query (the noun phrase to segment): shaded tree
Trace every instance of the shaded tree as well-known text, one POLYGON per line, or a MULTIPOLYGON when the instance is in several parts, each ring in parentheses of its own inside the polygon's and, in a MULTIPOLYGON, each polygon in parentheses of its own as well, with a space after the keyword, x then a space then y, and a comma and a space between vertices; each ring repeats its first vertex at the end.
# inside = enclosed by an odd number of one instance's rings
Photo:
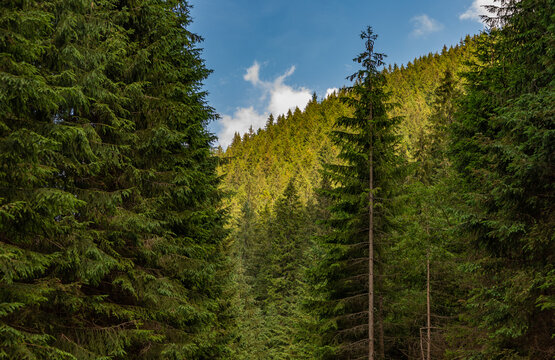
POLYGON ((482 37, 477 49, 479 61, 467 75, 468 87, 453 129, 452 158, 467 193, 464 220, 465 235, 480 252, 480 259, 474 263, 475 274, 483 286, 475 289, 468 303, 471 310, 473 324, 486 330, 486 336, 480 341, 482 357, 491 358, 521 358, 550 359, 555 353, 551 335, 554 324, 553 301, 554 207, 554 127, 553 54, 554 32, 552 18, 555 6, 552 0, 502 0, 490 8, 497 15, 486 20, 491 28, 487 37, 482 37))
MULTIPOLYGON (((382 290, 372 288, 374 256, 380 257, 386 234, 390 232, 392 210, 388 201, 392 198, 400 160, 395 151, 397 138, 393 131, 398 120, 387 117, 387 96, 384 90, 385 77, 377 68, 383 65, 383 55, 373 51, 376 37, 370 27, 360 35, 365 42, 365 51, 354 60, 362 65, 362 69, 349 78, 356 82, 348 91, 348 95, 342 99, 353 110, 354 116, 337 118, 336 130, 331 133, 333 141, 339 148, 338 163, 325 165, 325 173, 336 186, 325 192, 334 202, 331 208, 331 216, 328 223, 332 231, 322 239, 326 253, 317 268, 315 278, 321 280, 319 300, 313 306, 321 318, 322 343, 317 358, 351 359, 356 358, 375 358, 375 342, 373 316, 374 311, 373 294, 382 290)), ((381 266, 376 272, 380 276, 382 271, 381 266)))
POLYGON ((209 147, 214 138, 204 127, 215 116, 199 87, 208 74, 196 45, 202 39, 187 30, 190 21, 188 4, 183 1, 5 1, 0 6, 0 251, 0 358, 78 359, 119 358, 169 358, 215 359, 227 352, 228 330, 234 314, 229 312, 224 220, 226 215, 218 209, 221 197, 215 170, 217 162, 209 147))

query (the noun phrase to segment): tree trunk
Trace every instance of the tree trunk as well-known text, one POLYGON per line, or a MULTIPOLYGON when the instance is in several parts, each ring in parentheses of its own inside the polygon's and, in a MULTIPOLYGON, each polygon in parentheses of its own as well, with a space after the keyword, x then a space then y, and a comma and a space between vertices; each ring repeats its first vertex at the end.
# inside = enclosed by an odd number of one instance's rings
POLYGON ((430 297, 430 253, 428 248, 427 259, 427 360, 431 360, 431 324, 430 297))
POLYGON ((372 105, 370 105, 369 124, 370 129, 369 134, 370 139, 369 160, 369 280, 368 307, 369 315, 368 330, 369 352, 369 360, 375 360, 374 353, 375 355, 374 346, 374 293, 374 270, 373 223, 373 143, 372 139, 373 135, 372 133, 373 129, 372 124, 372 105))
MULTIPOLYGON (((384 340, 383 307, 383 298, 381 294, 378 298, 379 299, 378 303, 378 307, 379 339, 379 359, 381 360, 385 359, 385 349, 384 340)), ((382 289, 381 284, 379 281, 378 288, 382 289)))

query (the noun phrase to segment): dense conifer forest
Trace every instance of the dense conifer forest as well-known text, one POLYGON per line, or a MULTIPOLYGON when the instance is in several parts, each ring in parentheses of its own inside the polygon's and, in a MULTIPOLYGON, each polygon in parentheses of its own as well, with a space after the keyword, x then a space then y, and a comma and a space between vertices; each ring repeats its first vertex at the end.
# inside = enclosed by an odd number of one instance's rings
POLYGON ((236 135, 228 149, 214 148, 215 137, 206 126, 219 116, 207 101, 202 82, 210 75, 199 50, 202 34, 190 33, 190 6, 185 0, 5 0, 0 5, 0 359, 403 359, 546 360, 555 358, 555 98, 553 74, 555 67, 555 2, 551 0, 500 0, 486 31, 400 66, 387 64, 371 27, 361 30, 361 54, 353 54, 359 70, 348 76, 352 84, 323 99, 315 95, 305 108, 269 116, 265 128, 236 135))

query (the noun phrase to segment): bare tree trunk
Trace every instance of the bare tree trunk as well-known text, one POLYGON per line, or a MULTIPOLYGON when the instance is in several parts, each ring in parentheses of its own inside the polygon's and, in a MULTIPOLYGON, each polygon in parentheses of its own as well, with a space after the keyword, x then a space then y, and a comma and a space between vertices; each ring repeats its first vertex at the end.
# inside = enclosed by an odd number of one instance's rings
POLYGON ((431 323, 430 298, 430 252, 428 248, 427 259, 427 360, 431 360, 431 323))
POLYGON ((370 105, 369 124, 370 130, 369 135, 370 139, 369 160, 369 280, 368 306, 369 316, 368 328, 369 354, 369 360, 375 360, 374 353, 375 355, 374 346, 374 269, 373 222, 373 143, 372 139, 373 135, 372 118, 372 105, 370 105))
POLYGON ((420 339, 421 360, 425 360, 424 351, 423 343, 422 328, 419 329, 420 339))
MULTIPOLYGON (((385 348, 384 341, 383 310, 383 298, 381 294, 378 298, 378 306, 379 338, 379 359, 381 360, 385 359, 385 348)), ((383 288, 381 286, 381 281, 379 284, 379 288, 383 288)))

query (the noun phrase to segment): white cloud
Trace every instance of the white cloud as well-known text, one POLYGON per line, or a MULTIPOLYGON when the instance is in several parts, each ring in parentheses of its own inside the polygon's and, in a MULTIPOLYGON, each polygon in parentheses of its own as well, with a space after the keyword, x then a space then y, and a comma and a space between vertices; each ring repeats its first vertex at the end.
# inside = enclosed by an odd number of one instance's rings
POLYGON ((260 65, 255 61, 252 66, 248 68, 246 73, 243 77, 245 81, 251 82, 253 85, 257 85, 260 83, 259 74, 260 69, 260 65))
POLYGON ((223 115, 220 121, 222 128, 218 135, 220 145, 224 146, 228 146, 231 142, 236 131, 240 134, 246 133, 251 125, 254 130, 264 126, 267 117, 263 114, 259 114, 252 106, 247 108, 238 108, 232 116, 228 115, 223 115))
POLYGON ((482 22, 481 16, 485 15, 490 16, 495 15, 488 11, 484 6, 490 5, 494 5, 495 0, 474 0, 472 4, 464 13, 459 16, 459 19, 464 20, 472 20, 482 22))
POLYGON ((337 88, 328 88, 326 91, 325 98, 326 98, 335 93, 336 95, 339 91, 339 89, 337 88))
POLYGON ((419 37, 427 35, 431 33, 439 31, 443 29, 443 25, 436 20, 431 18, 425 14, 419 15, 412 18, 411 21, 415 27, 411 33, 414 37, 419 37))
POLYGON ((259 99, 259 107, 263 109, 260 113, 253 106, 246 108, 238 108, 233 115, 222 115, 221 122, 222 128, 218 135, 220 144, 224 147, 229 146, 236 131, 241 134, 249 130, 250 125, 255 130, 264 126, 270 112, 276 117, 298 107, 303 110, 312 97, 312 93, 309 89, 302 87, 295 88, 284 83, 285 79, 294 73, 295 66, 290 67, 285 73, 279 76, 272 81, 265 81, 260 79, 260 64, 255 61, 252 66, 248 68, 242 79, 249 82, 261 92, 259 99))
POLYGON ((293 74, 296 68, 293 65, 287 72, 277 78, 272 82, 261 82, 263 85, 270 98, 269 102, 267 106, 267 111, 275 115, 285 114, 288 110, 292 110, 296 107, 303 109, 313 96, 310 90, 303 87, 295 89, 292 87, 284 84, 284 80, 289 76, 293 74))

